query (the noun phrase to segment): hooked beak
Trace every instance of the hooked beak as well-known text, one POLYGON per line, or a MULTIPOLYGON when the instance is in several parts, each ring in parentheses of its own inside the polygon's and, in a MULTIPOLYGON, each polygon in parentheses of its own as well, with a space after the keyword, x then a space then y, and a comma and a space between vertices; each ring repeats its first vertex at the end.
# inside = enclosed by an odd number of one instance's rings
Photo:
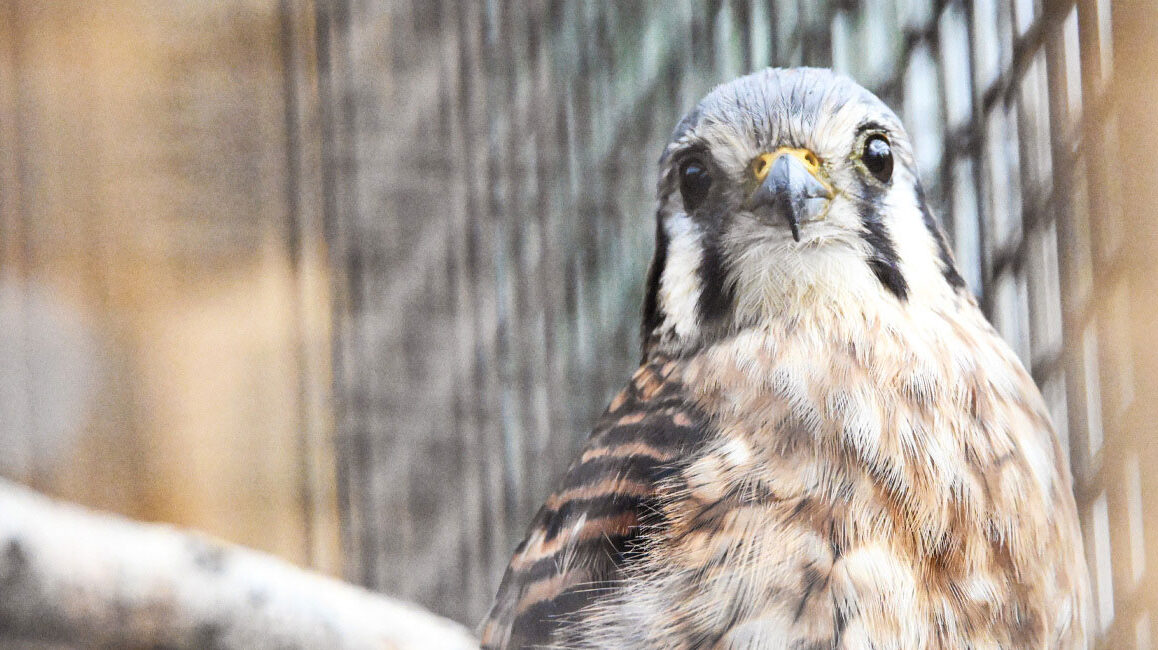
POLYGON ((818 177, 819 166, 815 155, 806 150, 782 148, 772 153, 761 155, 754 160, 750 168, 756 187, 745 205, 748 210, 768 209, 774 220, 782 220, 788 223, 795 241, 800 242, 800 225, 805 222, 823 219, 829 202, 833 195, 831 188, 818 177))

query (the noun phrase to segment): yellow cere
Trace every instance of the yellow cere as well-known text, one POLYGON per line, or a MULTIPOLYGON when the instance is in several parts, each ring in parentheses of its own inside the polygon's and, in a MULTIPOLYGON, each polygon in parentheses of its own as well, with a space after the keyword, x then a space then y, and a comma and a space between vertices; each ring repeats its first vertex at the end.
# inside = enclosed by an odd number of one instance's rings
POLYGON ((804 166, 830 193, 834 193, 834 189, 821 172, 819 159, 812 151, 802 148, 781 147, 772 152, 762 154, 753 159, 747 168, 749 172, 745 181, 745 187, 749 194, 754 191, 767 176, 775 160, 785 154, 792 155, 802 162, 804 166))

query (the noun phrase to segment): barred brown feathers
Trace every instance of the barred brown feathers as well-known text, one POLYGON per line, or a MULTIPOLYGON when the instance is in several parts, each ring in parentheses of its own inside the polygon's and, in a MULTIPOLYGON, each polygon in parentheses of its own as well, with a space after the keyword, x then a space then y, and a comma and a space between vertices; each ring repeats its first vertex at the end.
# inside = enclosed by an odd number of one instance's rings
POLYGON ((582 609, 612 592, 630 555, 645 552, 639 543, 643 524, 658 525, 657 489, 662 479, 703 441, 703 416, 687 401, 681 385, 670 376, 677 364, 661 356, 651 359, 636 372, 630 384, 613 399, 577 461, 570 467, 560 487, 537 513, 523 542, 516 549, 482 632, 483 648, 551 646, 554 632, 575 621, 582 609))

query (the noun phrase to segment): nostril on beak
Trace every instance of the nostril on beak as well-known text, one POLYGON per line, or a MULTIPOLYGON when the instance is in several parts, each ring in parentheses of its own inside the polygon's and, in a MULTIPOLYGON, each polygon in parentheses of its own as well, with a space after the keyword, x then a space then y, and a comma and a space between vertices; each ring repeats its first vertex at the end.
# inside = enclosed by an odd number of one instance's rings
POLYGON ((754 169, 756 178, 762 180, 767 176, 768 170, 768 162, 766 157, 761 157, 757 159, 754 169))

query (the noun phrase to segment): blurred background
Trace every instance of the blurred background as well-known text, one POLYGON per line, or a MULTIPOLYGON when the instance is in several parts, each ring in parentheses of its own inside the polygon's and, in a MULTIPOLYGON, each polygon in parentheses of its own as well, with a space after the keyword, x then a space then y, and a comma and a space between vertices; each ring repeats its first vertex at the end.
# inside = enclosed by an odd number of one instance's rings
POLYGON ((914 139, 920 170, 971 288, 1042 387, 1070 456, 1092 573, 1101 648, 1151 648, 1158 600, 1158 452, 1151 438, 1158 418, 1158 355, 1151 343, 1158 316, 1158 38, 1158 4, 1147 0, 797 0, 615 3, 418 0, 226 0, 171 3, 8 0, 0 5, 0 473, 49 494, 137 518, 189 526, 422 604, 472 626, 480 619, 525 525, 638 358, 637 328, 644 273, 652 250, 655 162, 677 118, 716 84, 765 65, 830 65, 873 89, 903 117, 914 139))

